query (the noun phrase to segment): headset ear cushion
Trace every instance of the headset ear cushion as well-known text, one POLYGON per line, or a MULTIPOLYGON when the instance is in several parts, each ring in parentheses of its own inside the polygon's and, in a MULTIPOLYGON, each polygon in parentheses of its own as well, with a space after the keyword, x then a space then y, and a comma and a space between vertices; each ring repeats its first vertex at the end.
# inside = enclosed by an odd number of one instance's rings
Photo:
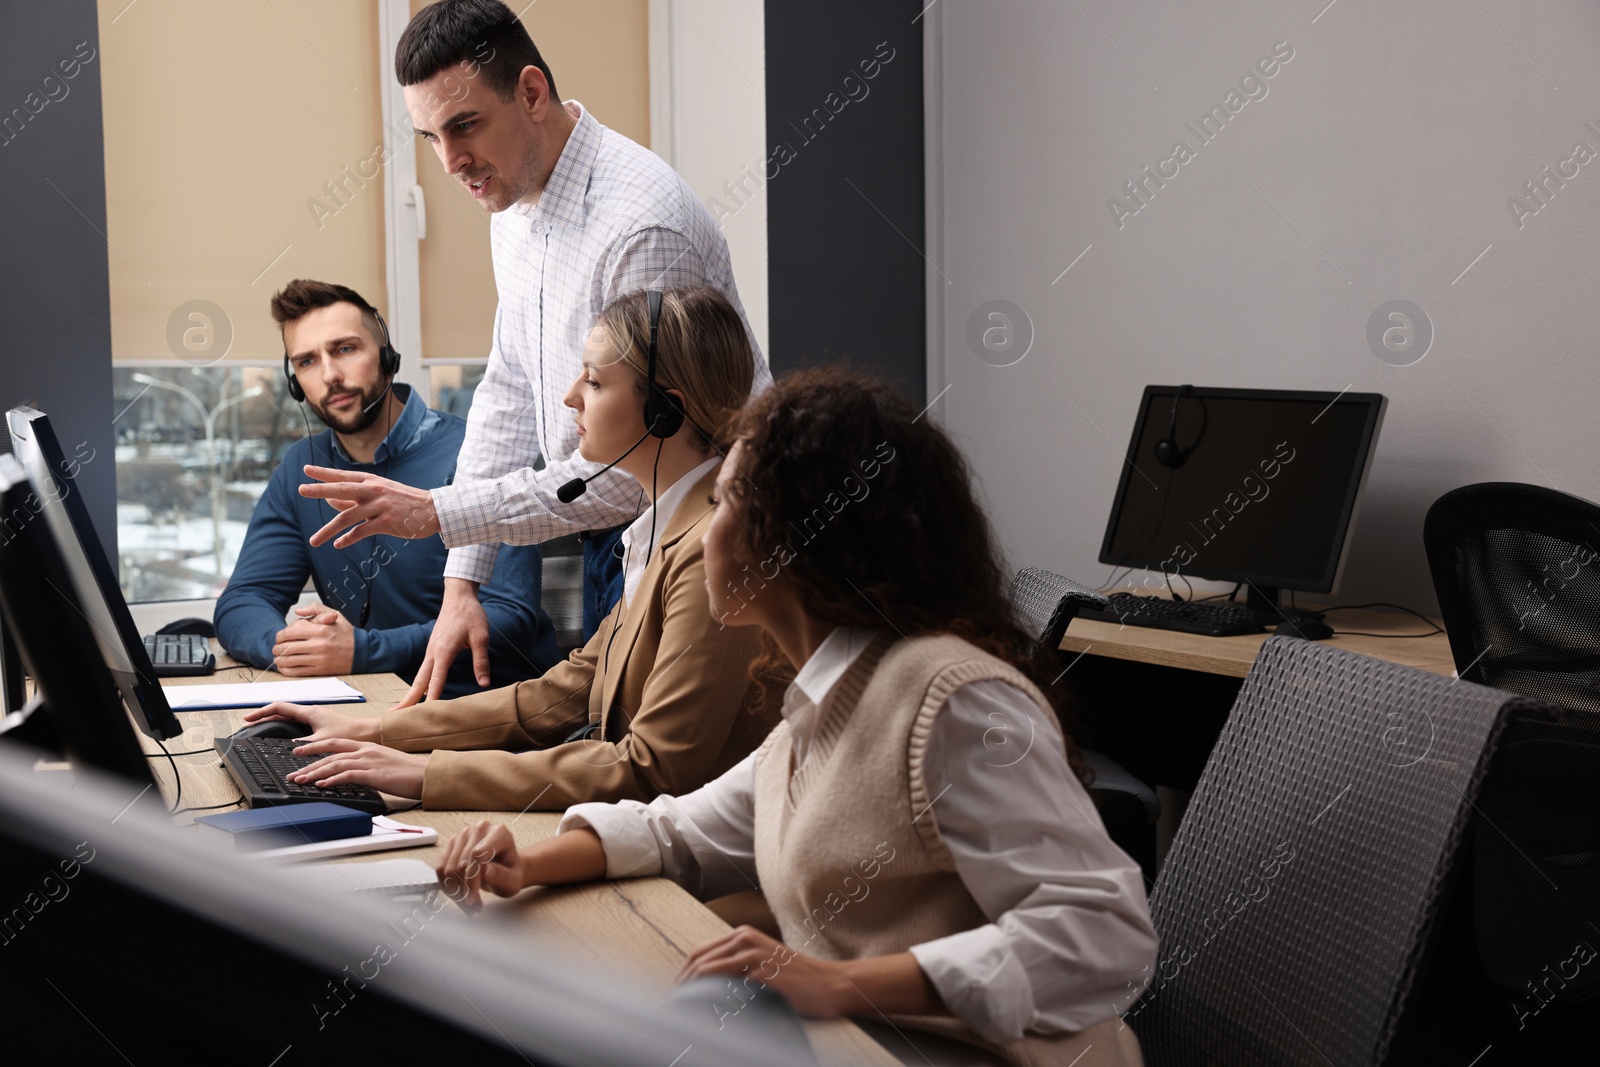
POLYGON ((286 353, 284 357, 283 368, 287 386, 287 390, 291 398, 297 402, 304 402, 305 394, 294 373, 286 353))
POLYGON ((648 397, 643 415, 649 432, 654 436, 664 439, 674 436, 682 427, 685 417, 684 413, 671 396, 662 393, 648 397))
POLYGON ((1164 466, 1174 466, 1176 458, 1176 448, 1173 441, 1167 439, 1159 442, 1155 445, 1155 457, 1157 462, 1164 466))

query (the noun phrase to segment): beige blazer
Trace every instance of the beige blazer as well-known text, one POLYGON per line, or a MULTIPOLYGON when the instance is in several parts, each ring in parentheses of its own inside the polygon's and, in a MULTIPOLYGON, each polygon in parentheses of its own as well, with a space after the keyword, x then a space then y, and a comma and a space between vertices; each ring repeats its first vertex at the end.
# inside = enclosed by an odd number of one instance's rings
POLYGON ((749 710, 758 692, 746 673, 759 648, 755 627, 722 627, 710 617, 702 541, 711 510, 709 499, 717 471, 713 469, 688 493, 665 528, 629 604, 619 603, 586 645, 536 679, 451 701, 432 701, 384 716, 381 742, 407 752, 431 752, 425 773, 422 801, 424 808, 466 810, 560 810, 579 802, 653 799, 658 794, 681 795, 722 774, 754 749, 779 720, 780 695, 767 699, 759 715, 749 710), (590 741, 562 742, 584 723, 602 723, 602 733, 590 741))

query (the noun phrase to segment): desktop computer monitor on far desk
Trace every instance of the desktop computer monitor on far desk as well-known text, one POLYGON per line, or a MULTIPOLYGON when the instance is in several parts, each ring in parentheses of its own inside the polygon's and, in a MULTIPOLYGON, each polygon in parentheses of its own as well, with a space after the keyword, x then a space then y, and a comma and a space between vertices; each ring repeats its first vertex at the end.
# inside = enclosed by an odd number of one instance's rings
POLYGON ((1249 604, 1277 620, 1280 589, 1327 593, 1337 588, 1386 403, 1381 394, 1153 386, 1145 388, 1099 556, 1102 563, 1160 572, 1161 588, 1180 575, 1246 584, 1249 604))
POLYGON ((22 512, 46 520, 70 569, 88 579, 77 592, 88 624, 127 706, 142 730, 154 740, 168 739, 183 732, 162 689, 142 639, 132 619, 112 565, 102 547, 74 477, 84 457, 67 458, 46 415, 28 406, 17 407, 6 413, 13 452, 33 486, 33 499, 21 502, 22 512))

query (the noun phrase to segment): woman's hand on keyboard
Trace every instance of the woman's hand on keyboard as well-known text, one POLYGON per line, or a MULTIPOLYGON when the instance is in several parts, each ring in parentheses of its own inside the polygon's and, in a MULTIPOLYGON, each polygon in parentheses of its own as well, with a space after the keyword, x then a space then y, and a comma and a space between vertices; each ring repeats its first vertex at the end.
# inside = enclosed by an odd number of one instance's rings
POLYGON ((300 784, 313 784, 320 788, 353 785, 363 785, 404 798, 419 798, 422 794, 427 756, 403 752, 378 744, 335 737, 317 741, 308 741, 297 747, 296 752, 305 755, 321 755, 325 756, 289 777, 300 784))
POLYGON ((299 705, 283 702, 275 702, 262 708, 248 711, 242 716, 248 725, 278 719, 300 722, 310 727, 313 731, 306 740, 310 742, 338 738, 354 741, 366 741, 377 742, 381 740, 381 719, 374 717, 353 715, 330 707, 299 705))

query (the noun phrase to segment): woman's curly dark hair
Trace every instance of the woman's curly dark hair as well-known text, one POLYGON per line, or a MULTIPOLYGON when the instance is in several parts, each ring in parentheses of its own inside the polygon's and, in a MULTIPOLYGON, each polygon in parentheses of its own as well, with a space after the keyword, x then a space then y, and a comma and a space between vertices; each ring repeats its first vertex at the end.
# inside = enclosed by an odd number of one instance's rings
MULTIPOLYGON (((1033 643, 1019 625, 1006 593, 1007 583, 991 527, 975 496, 968 464, 949 437, 884 383, 849 369, 819 368, 793 372, 747 403, 733 424, 741 475, 727 480, 727 502, 737 514, 734 553, 747 572, 784 583, 797 593, 804 612, 826 623, 890 628, 904 637, 944 633, 959 637, 1020 670, 1041 689, 1059 713, 1066 697, 1031 655, 1033 643)), ((764 654, 751 671, 768 693, 795 673, 770 637, 763 634, 764 654)), ((1069 735, 1067 755, 1080 779, 1088 774, 1069 735)))

